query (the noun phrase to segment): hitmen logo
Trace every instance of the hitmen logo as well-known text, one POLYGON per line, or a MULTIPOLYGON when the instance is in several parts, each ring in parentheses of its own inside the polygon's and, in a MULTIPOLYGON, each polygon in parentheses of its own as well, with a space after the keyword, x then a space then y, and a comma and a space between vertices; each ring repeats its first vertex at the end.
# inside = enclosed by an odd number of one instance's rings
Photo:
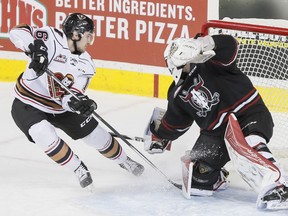
MULTIPOLYGON (((61 98, 65 93, 66 95, 66 90, 64 89, 49 76, 47 77, 48 81, 48 85, 49 91, 51 97, 57 99, 61 99, 61 98)), ((62 84, 69 88, 70 87, 74 84, 74 79, 73 75, 69 74, 66 74, 65 77, 62 73, 58 72, 60 73, 54 73, 55 76, 60 80, 62 84)))
POLYGON ((219 103, 219 96, 220 96, 218 92, 215 92, 213 96, 211 92, 204 86, 204 82, 200 75, 198 75, 198 82, 191 86, 188 91, 184 91, 181 93, 185 95, 179 97, 185 102, 189 102, 189 103, 193 108, 197 110, 196 114, 200 117, 205 117, 207 116, 207 112, 211 111, 211 107, 216 104, 219 103))
POLYGON ((47 25, 47 11, 45 7, 37 1, 33 0, 1 0, 0 9, 1 13, 0 26, 0 37, 3 37, 8 38, 9 36, 9 31, 15 26, 24 23, 33 26, 37 26, 42 27, 47 25))
POLYGON ((67 61, 67 57, 64 55, 60 54, 53 59, 53 60, 60 63, 66 63, 67 61))

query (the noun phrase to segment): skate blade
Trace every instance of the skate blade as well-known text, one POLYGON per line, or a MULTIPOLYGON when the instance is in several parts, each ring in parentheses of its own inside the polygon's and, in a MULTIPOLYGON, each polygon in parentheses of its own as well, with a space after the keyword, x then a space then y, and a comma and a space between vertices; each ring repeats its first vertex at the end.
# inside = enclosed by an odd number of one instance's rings
POLYGON ((96 189, 93 184, 89 184, 91 185, 86 186, 84 189, 89 192, 92 193, 96 193, 96 189))
POLYGON ((288 208, 288 204, 287 200, 286 202, 281 202, 278 200, 270 200, 272 201, 264 202, 266 203, 262 202, 257 204, 257 208, 260 210, 265 210, 263 211, 268 210, 272 211, 283 210, 287 210, 288 208))
POLYGON ((285 202, 273 201, 271 201, 267 202, 266 207, 267 210, 287 210, 288 208, 288 201, 286 200, 285 202))

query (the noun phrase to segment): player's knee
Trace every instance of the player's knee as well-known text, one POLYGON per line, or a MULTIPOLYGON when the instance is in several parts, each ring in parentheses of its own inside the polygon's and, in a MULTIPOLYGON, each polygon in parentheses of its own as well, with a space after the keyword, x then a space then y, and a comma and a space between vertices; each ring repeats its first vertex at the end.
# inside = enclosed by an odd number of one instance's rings
POLYGON ((91 133, 82 139, 85 143, 99 150, 99 149, 103 149, 106 146, 111 144, 112 140, 112 136, 104 129, 99 125, 91 132, 91 133))
POLYGON ((194 164, 193 168, 192 181, 192 188, 202 189, 207 190, 213 190, 213 187, 214 185, 218 180, 220 176, 220 170, 215 169, 213 168, 208 164, 204 162, 200 161, 196 161, 194 164))
POLYGON ((36 144, 45 149, 46 149, 53 143, 57 140, 58 140, 58 135, 57 135, 54 127, 46 120, 42 120, 42 121, 33 125, 29 130, 29 134, 32 138, 36 144))

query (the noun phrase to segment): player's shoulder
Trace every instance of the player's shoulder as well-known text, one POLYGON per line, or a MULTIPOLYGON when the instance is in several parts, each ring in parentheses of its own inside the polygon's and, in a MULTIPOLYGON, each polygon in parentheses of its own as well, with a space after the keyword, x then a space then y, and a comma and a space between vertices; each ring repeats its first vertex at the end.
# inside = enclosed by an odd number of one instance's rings
POLYGON ((90 74, 91 76, 91 71, 93 71, 92 75, 93 74, 94 74, 96 70, 96 66, 95 63, 92 58, 90 54, 86 51, 79 56, 80 61, 83 65, 83 71, 86 71, 85 74, 88 75, 90 74))
POLYGON ((39 28, 35 34, 35 37, 41 38, 47 44, 51 47, 52 46, 53 48, 60 49, 64 48, 67 49, 68 47, 67 43, 67 39, 63 31, 54 27, 48 26, 44 26, 46 27, 39 28))
POLYGON ((49 38, 46 39, 50 39, 58 41, 61 43, 61 41, 65 39, 66 38, 64 32, 61 30, 54 27, 49 26, 45 26, 47 27, 44 27, 40 30, 45 31, 46 31, 48 35, 49 38))
POLYGON ((80 59, 84 60, 94 65, 95 64, 90 54, 86 51, 80 55, 80 59))

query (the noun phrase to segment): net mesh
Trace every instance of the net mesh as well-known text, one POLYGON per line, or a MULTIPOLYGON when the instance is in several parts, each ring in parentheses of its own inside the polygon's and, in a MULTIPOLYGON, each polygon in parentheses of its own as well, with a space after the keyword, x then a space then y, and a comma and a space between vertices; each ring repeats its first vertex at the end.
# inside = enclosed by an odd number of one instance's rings
POLYGON ((239 30, 231 24, 230 28, 215 27, 211 26, 208 30, 208 34, 212 35, 215 34, 228 34, 233 36, 239 41, 239 47, 237 65, 245 74, 247 74, 261 95, 268 108, 272 114, 275 126, 274 129, 274 133, 269 145, 272 151, 279 156, 288 158, 288 140, 287 136, 288 128, 288 50, 288 36, 280 31, 275 34, 268 33, 265 33, 265 28, 269 29, 269 27, 260 27, 263 32, 261 33, 252 30, 239 30))

